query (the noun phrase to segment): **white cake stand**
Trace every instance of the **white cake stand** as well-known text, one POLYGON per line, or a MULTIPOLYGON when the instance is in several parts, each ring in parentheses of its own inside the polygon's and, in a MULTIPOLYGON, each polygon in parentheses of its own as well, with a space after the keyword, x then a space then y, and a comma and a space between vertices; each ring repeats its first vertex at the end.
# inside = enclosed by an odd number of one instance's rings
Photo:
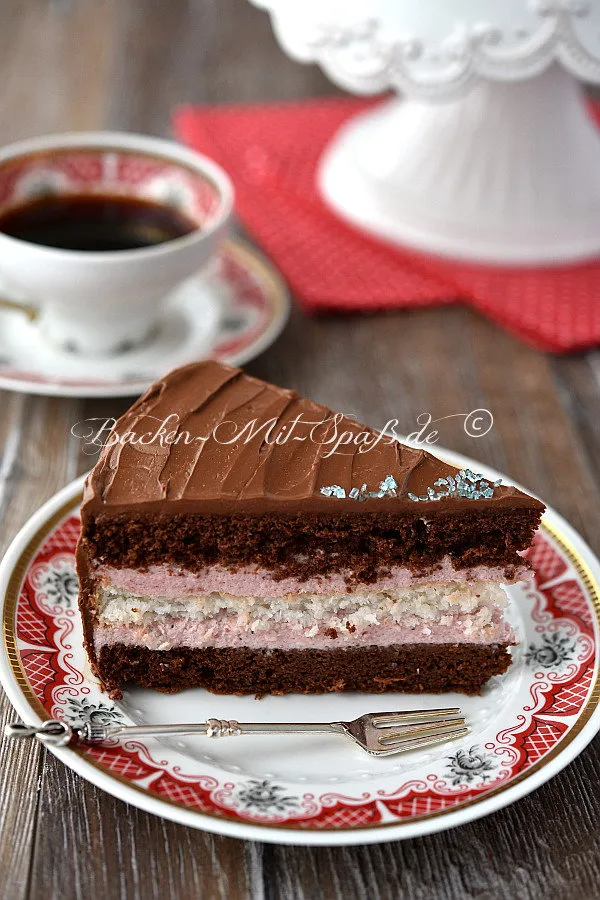
POLYGON ((323 197, 345 219, 385 239, 421 250, 458 258, 503 264, 553 263, 592 257, 600 253, 600 133, 589 117, 579 80, 600 83, 600 0, 543 2, 536 0, 306 0, 250 0, 270 11, 275 32, 284 49, 297 60, 318 62, 335 83, 359 94, 377 93, 390 88, 403 95, 354 118, 333 139, 322 159, 318 175, 323 197))

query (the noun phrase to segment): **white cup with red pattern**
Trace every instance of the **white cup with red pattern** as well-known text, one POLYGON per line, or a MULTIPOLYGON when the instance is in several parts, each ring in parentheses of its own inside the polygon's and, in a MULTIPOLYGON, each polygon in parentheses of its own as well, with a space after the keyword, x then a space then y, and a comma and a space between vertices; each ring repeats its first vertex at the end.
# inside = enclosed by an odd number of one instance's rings
POLYGON ((0 305, 27 312, 48 341, 61 349, 85 355, 111 355, 144 342, 157 329, 169 295, 185 281, 195 275, 213 259, 229 225, 233 207, 234 191, 229 177, 215 162, 196 152, 164 139, 114 132, 90 132, 46 136, 13 144, 0 150, 0 305), (112 244, 81 243, 90 223, 81 218, 85 207, 88 219, 103 201, 112 198, 114 208, 120 210, 113 234, 104 223, 104 239, 114 237, 133 209, 162 210, 170 228, 155 232, 156 216, 145 216, 143 240, 112 244), (68 220, 71 224, 70 238, 44 243, 44 233, 53 241, 68 220))

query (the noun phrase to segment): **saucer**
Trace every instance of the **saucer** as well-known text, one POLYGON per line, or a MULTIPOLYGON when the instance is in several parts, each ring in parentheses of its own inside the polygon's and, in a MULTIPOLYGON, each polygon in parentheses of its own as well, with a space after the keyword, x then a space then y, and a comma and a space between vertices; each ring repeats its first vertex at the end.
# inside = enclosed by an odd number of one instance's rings
POLYGON ((0 388, 26 393, 78 397, 110 397, 138 395, 165 372, 190 362, 209 357, 235 366, 245 363, 268 348, 282 331, 289 315, 290 303, 287 290, 280 276, 260 253, 245 243, 235 239, 224 244, 213 266, 174 291, 157 332, 146 343, 111 357, 96 357, 70 353, 48 343, 41 332, 19 312, 0 309, 0 388))

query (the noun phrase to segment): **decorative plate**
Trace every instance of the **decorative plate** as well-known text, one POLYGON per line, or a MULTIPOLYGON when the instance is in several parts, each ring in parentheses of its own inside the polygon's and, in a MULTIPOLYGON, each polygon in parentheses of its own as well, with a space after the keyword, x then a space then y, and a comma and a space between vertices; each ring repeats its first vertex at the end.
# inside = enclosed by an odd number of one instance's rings
MULTIPOLYGON (((589 548, 562 518, 549 509, 529 555, 536 575, 533 587, 510 586, 511 616, 521 642, 507 675, 492 680, 481 696, 444 695, 443 702, 464 708, 471 730, 470 737, 426 750, 381 759, 371 758, 343 737, 324 735, 262 737, 133 739, 87 748, 52 750, 66 765, 108 792, 136 806, 181 823, 230 836, 281 843, 334 845, 379 842, 431 833, 484 816, 530 793, 572 761, 600 728, 598 665, 598 627, 600 611, 599 564, 589 548)), ((348 719, 369 711, 440 706, 439 695, 345 695, 268 697, 261 700, 250 697, 216 696, 199 689, 168 696, 141 689, 129 689, 119 703, 110 702, 92 675, 82 645, 74 561, 82 478, 58 493, 28 523, 13 542, 0 568, 0 596, 3 602, 4 649, 0 657, 0 679, 19 716, 30 724, 58 716, 77 724, 89 719, 143 723, 202 721, 211 716, 249 721, 348 719)), ((472 467, 495 479, 499 474, 456 454, 443 453, 455 465, 472 467)))
POLYGON ((289 316, 290 302, 286 287, 277 272, 257 250, 236 239, 226 242, 211 270, 186 283, 173 294, 158 334, 144 345, 112 357, 87 357, 57 349, 47 343, 32 324, 19 312, 0 310, 0 388, 16 391, 57 396, 93 397, 135 396, 143 392, 152 382, 171 369, 199 359, 211 357, 236 366, 246 363, 271 345, 283 329, 289 316))

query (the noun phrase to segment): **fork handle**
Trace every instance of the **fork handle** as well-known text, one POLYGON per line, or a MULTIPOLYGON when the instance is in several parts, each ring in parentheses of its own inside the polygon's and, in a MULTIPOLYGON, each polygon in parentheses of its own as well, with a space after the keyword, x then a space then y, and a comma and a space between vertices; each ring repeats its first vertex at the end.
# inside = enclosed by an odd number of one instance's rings
POLYGON ((84 736, 88 741, 103 740, 109 737, 128 737, 132 736, 202 734, 209 737, 224 737, 245 734, 317 733, 344 732, 343 723, 258 723, 252 722, 240 723, 236 720, 223 720, 211 718, 202 723, 194 724, 151 725, 130 726, 112 725, 96 727, 91 725, 89 736, 84 736))
POLYGON ((235 720, 222 720, 211 718, 202 723, 161 725, 134 725, 104 724, 100 722, 89 721, 80 726, 74 727, 63 721, 49 720, 38 726, 29 726, 20 722, 8 724, 5 728, 5 736, 13 739, 36 738, 48 746, 68 746, 71 742, 100 743, 112 737, 121 737, 202 734, 211 738, 252 734, 307 733, 345 733, 344 723, 240 723, 235 720))

